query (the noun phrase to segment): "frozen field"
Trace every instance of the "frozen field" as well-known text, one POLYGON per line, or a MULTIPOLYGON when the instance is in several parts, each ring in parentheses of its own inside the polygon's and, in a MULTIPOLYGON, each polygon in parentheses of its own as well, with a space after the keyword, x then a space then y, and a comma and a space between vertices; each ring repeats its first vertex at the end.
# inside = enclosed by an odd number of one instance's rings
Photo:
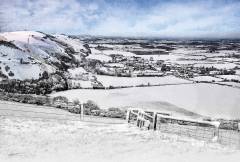
POLYGON ((115 86, 113 87, 127 86, 131 86, 148 85, 156 85, 173 84, 180 84, 191 83, 193 82, 184 79, 178 78, 174 76, 156 77, 116 77, 100 75, 97 75, 97 80, 101 82, 102 83, 104 87, 115 86))
POLYGON ((96 102, 99 106, 103 108, 114 107, 137 106, 143 108, 163 110, 169 110, 167 104, 175 105, 175 109, 171 109, 174 111, 179 111, 176 107, 184 108, 185 109, 199 114, 213 117, 234 118, 240 118, 240 113, 239 109, 240 103, 240 90, 236 88, 229 87, 217 85, 200 83, 201 84, 174 85, 153 87, 125 88, 127 89, 102 90, 72 90, 60 92, 51 95, 54 96, 65 96, 71 99, 79 98, 83 103, 88 100, 92 100, 96 102))
MULTIPOLYGON (((222 162, 235 162, 239 161, 240 152, 236 150, 218 145, 213 143, 208 143, 174 135, 166 134, 156 131, 141 130, 132 125, 129 125, 124 122, 116 122, 112 119, 105 122, 99 122, 99 120, 92 119, 91 122, 79 121, 74 118, 70 118, 67 120, 54 119, 50 120, 50 118, 55 118, 55 116, 48 115, 48 119, 41 119, 44 117, 36 114, 34 119, 33 114, 22 114, 22 117, 5 117, 1 115, 8 113, 7 111, 3 112, 0 110, 0 162, 7 162, 64 162, 66 161, 77 162, 81 161, 86 162, 106 162, 110 161, 118 162, 122 161, 131 162, 135 161, 142 162, 148 161, 151 162, 163 161, 174 162, 183 162, 187 161, 196 162, 211 162, 215 161, 222 162)), ((4 109, 7 106, 12 109, 16 109, 36 111, 38 107, 28 105, 6 102, 1 102, 0 109, 4 109)), ((68 113, 57 109, 56 112, 68 115, 68 113)), ((45 107, 44 112, 49 113, 48 107, 45 107)), ((16 112, 11 112, 11 115, 20 115, 16 112)))
POLYGON ((196 81, 203 81, 210 82, 214 81, 217 82, 221 82, 223 79, 210 76, 196 76, 198 77, 191 78, 191 80, 196 81))

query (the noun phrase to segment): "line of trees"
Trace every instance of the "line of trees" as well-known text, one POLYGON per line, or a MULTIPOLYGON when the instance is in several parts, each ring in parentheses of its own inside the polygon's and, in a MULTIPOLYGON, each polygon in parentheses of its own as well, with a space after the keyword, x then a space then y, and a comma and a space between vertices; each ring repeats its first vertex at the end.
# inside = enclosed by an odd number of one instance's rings
POLYGON ((57 72, 57 73, 49 75, 46 71, 41 74, 39 79, 28 79, 24 80, 12 79, 7 79, 0 82, 0 91, 5 92, 11 93, 30 94, 35 94, 40 95, 40 94, 44 95, 49 94, 53 91, 58 91, 67 90, 68 88, 67 79, 62 76, 64 75, 57 72))

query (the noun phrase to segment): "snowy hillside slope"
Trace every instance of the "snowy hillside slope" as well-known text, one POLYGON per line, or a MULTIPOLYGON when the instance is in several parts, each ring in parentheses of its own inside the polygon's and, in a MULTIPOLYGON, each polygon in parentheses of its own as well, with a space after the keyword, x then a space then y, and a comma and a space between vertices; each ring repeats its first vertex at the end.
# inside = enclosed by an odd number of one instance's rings
POLYGON ((69 45, 77 52, 86 52, 86 50, 83 44, 83 42, 82 42, 78 39, 71 38, 65 35, 55 35, 58 40, 63 42, 69 45))
POLYGON ((206 142, 197 140, 187 137, 164 133, 160 131, 149 131, 137 128, 136 126, 127 124, 124 120, 92 117, 85 116, 83 121, 79 120, 79 114, 74 115, 59 109, 47 107, 39 107, 16 103, 6 102, 1 101, 0 106, 1 109, 0 114, 5 116, 0 116, 0 140, 0 156, 0 161, 9 162, 17 161, 26 162, 64 162, 68 161, 75 162, 83 161, 88 162, 117 162, 121 161, 128 162, 157 162, 161 161, 172 162, 212 162, 216 161, 221 162, 239 162, 240 151, 226 146, 222 146, 216 143, 206 142), (6 106, 10 110, 3 110, 6 106), (22 111, 31 111, 27 113, 22 111))
POLYGON ((44 71, 49 73, 53 73, 59 70, 65 70, 71 67, 75 67, 78 61, 81 61, 81 57, 87 52, 87 50, 80 41, 69 38, 68 36, 62 35, 53 36, 39 32, 31 31, 18 31, 16 32, 12 32, 0 33, 0 71, 1 77, 12 79, 18 79, 22 80, 27 79, 38 79, 44 71))

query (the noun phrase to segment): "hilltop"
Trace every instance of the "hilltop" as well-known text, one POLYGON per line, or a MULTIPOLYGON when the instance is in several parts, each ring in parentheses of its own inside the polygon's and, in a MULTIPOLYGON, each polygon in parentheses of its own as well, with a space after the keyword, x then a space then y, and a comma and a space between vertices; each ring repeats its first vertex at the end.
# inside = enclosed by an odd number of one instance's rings
POLYGON ((63 35, 59 35, 55 36, 46 34, 40 32, 28 31, 20 31, 16 32, 0 33, 0 43, 1 69, 2 75, 11 79, 18 79, 22 80, 27 79, 38 79, 45 71, 51 74, 57 71, 61 70, 65 70, 71 67, 76 67, 79 62, 80 62, 82 57, 87 54, 87 50, 79 40, 71 39, 67 36, 63 35))

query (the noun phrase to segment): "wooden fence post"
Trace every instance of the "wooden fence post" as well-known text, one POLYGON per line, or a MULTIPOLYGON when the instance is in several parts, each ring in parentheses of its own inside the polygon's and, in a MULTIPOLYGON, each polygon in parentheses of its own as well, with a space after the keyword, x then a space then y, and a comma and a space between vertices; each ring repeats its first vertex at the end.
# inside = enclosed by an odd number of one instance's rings
POLYGON ((214 131, 214 135, 213 142, 217 142, 219 139, 219 128, 217 126, 214 131))
POLYGON ((215 128, 214 133, 213 142, 215 142, 219 141, 219 127, 220 123, 216 124, 215 123, 215 128))
POLYGON ((130 114, 131 110, 128 109, 128 111, 127 109, 126 119, 129 124, 130 120, 130 114))
POLYGON ((81 107, 81 103, 79 103, 79 107, 80 111, 79 109, 80 121, 81 119, 82 114, 81 110, 82 108, 81 107))
POLYGON ((240 123, 238 123, 238 134, 239 136, 238 147, 240 150, 240 123))
POLYGON ((83 115, 84 111, 84 109, 83 111, 84 107, 83 104, 80 104, 80 119, 84 120, 83 119, 84 113, 83 115))
POLYGON ((153 129, 156 130, 157 126, 157 113, 155 111, 153 114, 153 129))
POLYGON ((138 109, 137 122, 137 127, 141 127, 141 122, 140 117, 141 119, 140 111, 138 109))

